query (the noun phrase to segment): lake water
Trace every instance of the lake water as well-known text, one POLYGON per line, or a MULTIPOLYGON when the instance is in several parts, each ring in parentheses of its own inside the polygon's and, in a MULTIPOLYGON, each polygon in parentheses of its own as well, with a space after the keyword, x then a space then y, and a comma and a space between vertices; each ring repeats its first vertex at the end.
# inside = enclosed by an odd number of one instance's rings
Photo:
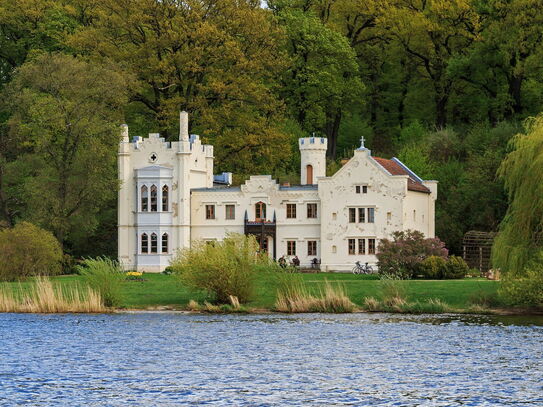
POLYGON ((217 405, 283 406, 292 405, 478 406, 543 406, 543 318, 471 316, 413 316, 378 314, 324 315, 206 315, 159 313, 135 313, 104 315, 56 315, 0 314, 0 406, 146 406, 217 405))

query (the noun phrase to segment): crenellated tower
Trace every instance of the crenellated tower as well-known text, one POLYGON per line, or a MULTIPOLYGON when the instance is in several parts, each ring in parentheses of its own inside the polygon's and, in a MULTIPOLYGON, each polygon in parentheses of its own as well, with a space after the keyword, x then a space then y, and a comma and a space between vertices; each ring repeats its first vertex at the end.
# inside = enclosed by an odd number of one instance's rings
POLYGON ((322 137, 307 137, 299 139, 299 146, 301 157, 301 185, 317 184, 317 177, 326 177, 326 161, 327 139, 322 137))

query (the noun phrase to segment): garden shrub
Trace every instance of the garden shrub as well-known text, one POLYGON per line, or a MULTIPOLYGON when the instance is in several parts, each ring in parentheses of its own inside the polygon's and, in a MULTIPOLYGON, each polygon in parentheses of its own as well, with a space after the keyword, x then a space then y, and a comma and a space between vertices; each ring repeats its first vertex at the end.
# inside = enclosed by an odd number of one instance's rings
POLYGON ((534 307, 543 307, 543 250, 525 267, 524 272, 518 273, 509 272, 504 274, 499 292, 500 297, 507 303, 511 305, 534 307))
POLYGON ((461 257, 455 256, 450 256, 444 266, 442 278, 445 279, 461 279, 467 276, 469 271, 469 267, 465 261, 461 257))
POLYGON ((422 277, 428 279, 441 279, 445 273, 445 269, 447 262, 443 257, 435 256, 430 256, 425 259, 420 263, 419 268, 419 272, 422 277))
POLYGON ((91 258, 83 260, 82 265, 76 267, 79 273, 83 276, 84 280, 90 287, 101 295, 103 301, 103 305, 107 307, 115 307, 120 305, 122 301, 122 284, 125 279, 125 275, 119 262, 105 257, 98 257, 93 259, 91 258))
POLYGON ((448 252, 442 241, 437 238, 424 238, 424 234, 418 231, 409 230, 393 232, 392 240, 386 239, 380 239, 377 256, 379 272, 382 274, 391 275, 404 279, 414 277, 419 270, 419 266, 422 261, 428 257, 435 256, 447 258, 448 252))
POLYGON ((0 280, 5 281, 11 281, 37 275, 54 275, 61 273, 63 256, 61 246, 54 236, 49 232, 27 222, 21 222, 13 228, 0 231, 0 280))
POLYGON ((212 245, 202 241, 193 243, 192 247, 180 251, 171 264, 174 271, 179 277, 182 283, 192 289, 206 291, 217 303, 228 304, 230 296, 236 296, 241 304, 249 301, 253 293, 256 268, 269 261, 264 257, 258 255, 259 246, 254 236, 246 236, 239 234, 229 234, 225 239, 212 245))

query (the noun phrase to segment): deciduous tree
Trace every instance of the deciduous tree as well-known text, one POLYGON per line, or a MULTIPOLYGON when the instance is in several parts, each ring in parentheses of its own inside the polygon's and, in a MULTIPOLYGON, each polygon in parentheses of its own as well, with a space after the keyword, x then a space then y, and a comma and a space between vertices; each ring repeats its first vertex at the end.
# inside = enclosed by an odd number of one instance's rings
POLYGON ((117 193, 117 182, 115 172, 116 152, 120 134, 118 125, 122 120, 122 108, 127 101, 127 82, 124 76, 111 68, 77 58, 60 54, 44 54, 26 63, 18 69, 7 91, 6 103, 11 113, 10 132, 18 138, 25 148, 25 153, 19 156, 13 164, 25 169, 22 173, 24 189, 21 194, 26 205, 25 217, 52 231, 59 241, 63 244, 96 228, 96 216, 106 201, 117 193))

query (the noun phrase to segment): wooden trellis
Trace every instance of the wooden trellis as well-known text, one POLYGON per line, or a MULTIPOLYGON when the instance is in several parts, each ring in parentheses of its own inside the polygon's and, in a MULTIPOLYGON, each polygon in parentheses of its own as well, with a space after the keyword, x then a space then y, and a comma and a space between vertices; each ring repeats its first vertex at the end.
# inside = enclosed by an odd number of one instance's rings
POLYGON ((491 267, 491 250, 494 238, 497 234, 494 232, 470 231, 464 235, 463 242, 463 257, 470 268, 476 268, 482 273, 487 272, 491 267))

